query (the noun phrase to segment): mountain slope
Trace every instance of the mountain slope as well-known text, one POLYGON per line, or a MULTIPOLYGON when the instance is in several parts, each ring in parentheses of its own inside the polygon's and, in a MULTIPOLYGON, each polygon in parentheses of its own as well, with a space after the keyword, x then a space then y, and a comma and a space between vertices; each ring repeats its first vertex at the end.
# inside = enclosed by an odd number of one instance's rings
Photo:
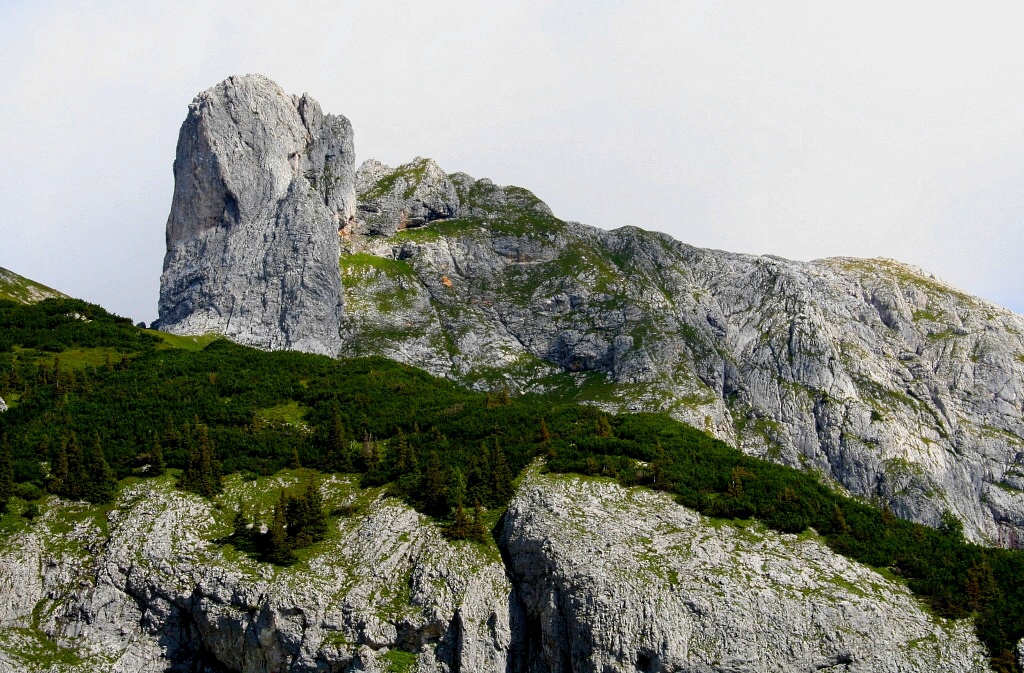
POLYGON ((710 432, 749 453, 818 472, 859 496, 882 499, 901 517, 937 526, 945 509, 962 518, 971 537, 1002 545, 1019 546, 1024 517, 1024 317, 963 293, 920 270, 889 260, 828 259, 805 263, 695 248, 632 226, 609 232, 557 219, 535 196, 519 188, 504 188, 456 174, 458 217, 383 237, 352 235, 341 260, 345 305, 343 354, 379 353, 479 387, 509 386, 521 390, 546 390, 613 409, 660 410, 710 432))
POLYGON ((532 390, 618 409, 665 411, 752 454, 813 471, 858 496, 884 503, 901 517, 937 526, 947 510, 962 520, 971 539, 1019 547, 1024 526, 1024 318, 963 293, 916 269, 886 260, 829 259, 806 263, 693 248, 662 234, 628 226, 610 232, 559 219, 529 191, 446 172, 426 158, 393 169, 371 160, 351 174, 350 135, 332 136, 320 116, 303 117, 302 109, 320 110, 309 97, 289 98, 263 77, 231 78, 200 96, 182 129, 176 166, 176 195, 168 222, 168 249, 161 289, 161 327, 184 335, 211 330, 260 348, 293 348, 335 355, 384 355, 479 388, 532 390), (324 233, 336 227, 341 238, 340 270, 324 233), (324 143, 341 150, 327 155, 324 143))
MULTIPOLYGON (((212 540, 230 532, 229 513, 201 498, 173 490, 164 478, 127 485, 106 515, 51 498, 31 526, 0 547, 0 668, 23 673, 105 671, 143 673, 168 671, 475 671, 755 671, 840 669, 865 672, 990 671, 968 620, 953 621, 930 616, 903 586, 831 552, 819 540, 709 520, 644 489, 625 489, 606 480, 538 475, 531 470, 520 487, 500 534, 511 573, 493 551, 471 543, 447 541, 432 523, 399 502, 355 487, 347 476, 331 476, 320 487, 330 505, 358 504, 298 566, 281 569, 257 563, 212 540)), ((299 471, 248 482, 236 476, 229 480, 223 500, 259 507, 265 494, 310 478, 299 471)))
POLYGON ((67 297, 63 293, 26 278, 0 267, 0 299, 5 299, 22 303, 32 303, 48 298, 67 297))

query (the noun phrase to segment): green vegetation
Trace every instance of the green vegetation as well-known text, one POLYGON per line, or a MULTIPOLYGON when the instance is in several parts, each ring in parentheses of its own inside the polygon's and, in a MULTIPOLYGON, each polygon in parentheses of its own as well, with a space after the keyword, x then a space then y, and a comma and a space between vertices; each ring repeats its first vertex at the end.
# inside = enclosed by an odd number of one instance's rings
MULTIPOLYGON (((900 520, 891 513, 838 494, 812 475, 752 458, 695 429, 658 414, 607 415, 598 409, 530 395, 514 399, 505 391, 479 394, 383 358, 341 360, 290 352, 261 352, 216 339, 200 350, 177 349, 95 306, 72 300, 48 300, 29 307, 0 300, 0 395, 18 394, 19 404, 0 416, 0 495, 43 490, 102 503, 113 496, 113 477, 161 473, 165 467, 182 470, 179 485, 209 497, 220 490, 222 473, 272 474, 288 466, 359 474, 363 486, 379 486, 441 522, 450 537, 487 541, 486 530, 511 496, 516 475, 535 459, 544 459, 549 470, 604 477, 674 493, 681 503, 714 518, 759 520, 774 530, 797 534, 813 528, 832 549, 867 565, 889 569, 944 617, 972 617, 997 672, 1019 671, 1012 652, 1024 629, 1024 551, 984 548, 965 542, 959 522, 950 516, 938 530, 900 520), (74 370, 61 366, 62 349, 108 348, 125 354, 121 360, 74 370)), ((250 512, 237 511, 231 542, 269 562, 290 563, 295 551, 324 535, 323 504, 314 488, 278 495, 267 534, 257 536, 250 512)))
POLYGON ((64 297, 62 293, 0 267, 0 300, 8 300, 20 303, 31 303, 47 297, 64 297))

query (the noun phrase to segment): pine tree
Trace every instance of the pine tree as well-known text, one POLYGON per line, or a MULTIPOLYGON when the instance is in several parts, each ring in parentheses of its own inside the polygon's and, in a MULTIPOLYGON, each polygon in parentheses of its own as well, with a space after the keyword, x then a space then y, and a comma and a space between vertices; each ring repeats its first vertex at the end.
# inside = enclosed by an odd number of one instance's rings
POLYGON ((154 477, 162 475, 165 471, 166 467, 163 455, 163 449, 158 439, 154 439, 153 449, 151 455, 149 475, 154 477))
POLYGON ((486 543, 489 537, 489 533, 483 522, 483 509, 480 503, 476 502, 474 505, 474 512, 469 537, 474 540, 481 543, 486 543))
POLYGON ((288 500, 286 494, 282 492, 280 500, 275 506, 272 521, 266 535, 266 560, 277 565, 291 565, 296 559, 289 542, 286 528, 287 524, 286 509, 288 500))
POLYGON ((212 497, 222 490, 222 485, 220 463, 214 459, 214 451, 207 427, 197 422, 194 433, 190 432, 187 424, 183 427, 185 439, 189 446, 189 458, 185 472, 179 482, 179 486, 208 498, 212 497), (198 439, 192 436, 197 433, 198 439))
POLYGON ((324 512, 324 503, 319 488, 311 481, 307 485, 303 494, 297 497, 287 497, 286 502, 286 519, 288 538, 293 548, 297 549, 307 546, 323 539, 327 532, 327 518, 324 512))
POLYGON ((472 531, 470 519, 468 517, 461 501, 460 500, 455 508, 454 520, 448 530, 448 536, 454 539, 460 540, 469 538, 472 531))
POLYGON ((86 468, 83 454, 76 435, 72 433, 68 439, 67 448, 68 470, 64 490, 61 495, 73 500, 78 500, 84 497, 87 480, 86 468))
POLYGON ((470 457, 467 472, 467 495, 469 501, 489 501, 492 493, 491 478, 490 452, 486 442, 482 442, 479 451, 473 453, 470 457))
POLYGON ((116 489, 116 479, 105 458, 100 438, 96 436, 86 469, 86 480, 83 492, 84 498, 90 502, 95 503, 108 502, 113 499, 116 489))
POLYGON ((13 461, 9 441, 5 433, 0 441, 0 512, 4 509, 8 501, 14 495, 14 480, 13 461))
POLYGON ((611 438, 614 434, 611 426, 606 416, 602 415, 597 420, 597 436, 604 438, 611 438))
POLYGON ((429 455, 426 467, 422 476, 420 489, 425 509, 427 513, 437 517, 442 517, 448 513, 447 489, 440 463, 440 457, 438 451, 432 450, 429 455))
POLYGON ((540 426, 540 436, 543 443, 549 443, 551 439, 551 435, 550 434, 544 418, 542 416, 540 426))
POLYGON ((240 502, 233 518, 230 540, 237 549, 244 551, 254 551, 252 523, 246 513, 244 505, 240 502))
POLYGON ((418 467, 415 453, 411 448, 407 439, 403 431, 400 428, 397 433, 394 464, 394 471, 398 475, 416 471, 418 467))
POLYGON ((302 464, 299 455, 297 446, 293 446, 292 456, 289 465, 290 469, 298 469, 302 467, 302 464))
POLYGON ((56 445, 57 449, 51 449, 51 471, 50 478, 47 484, 47 489, 50 493, 57 494, 63 494, 66 492, 69 473, 69 465, 67 449, 67 440, 63 438, 60 443, 56 445))
POLYGON ((328 470, 346 472, 354 469, 348 455, 349 441, 339 412, 335 409, 328 426, 328 431, 325 462, 328 470))
POLYGON ((495 438, 493 455, 492 472, 492 497, 490 503, 497 506, 503 505, 511 498, 513 491, 512 485, 513 477, 512 473, 499 440, 495 438))

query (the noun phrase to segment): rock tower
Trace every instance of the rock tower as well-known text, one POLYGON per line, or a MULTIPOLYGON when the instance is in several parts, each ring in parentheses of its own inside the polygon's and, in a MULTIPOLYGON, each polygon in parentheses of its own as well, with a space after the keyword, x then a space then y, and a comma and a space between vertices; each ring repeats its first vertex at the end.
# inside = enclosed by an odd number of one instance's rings
POLYGON ((338 229, 348 225, 355 212, 353 133, 346 117, 324 114, 315 99, 287 95, 278 85, 259 74, 229 78, 195 97, 179 134, 174 170, 175 187, 166 229, 167 248, 161 280, 158 328, 171 333, 189 335, 216 332, 241 343, 265 349, 287 349, 334 355, 340 350, 341 283, 338 268, 338 229))

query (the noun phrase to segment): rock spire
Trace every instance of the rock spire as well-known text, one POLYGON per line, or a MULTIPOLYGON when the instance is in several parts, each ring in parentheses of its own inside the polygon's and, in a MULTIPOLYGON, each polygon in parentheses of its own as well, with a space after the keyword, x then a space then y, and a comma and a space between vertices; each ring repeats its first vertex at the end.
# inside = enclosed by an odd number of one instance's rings
POLYGON ((266 349, 288 349, 333 355, 341 348, 338 332, 341 292, 338 268, 338 230, 348 224, 355 211, 353 132, 347 118, 324 114, 316 101, 307 96, 290 96, 263 75, 231 77, 195 97, 180 131, 174 168, 175 188, 166 228, 167 248, 161 280, 158 328, 177 334, 219 333, 238 342, 266 349))

